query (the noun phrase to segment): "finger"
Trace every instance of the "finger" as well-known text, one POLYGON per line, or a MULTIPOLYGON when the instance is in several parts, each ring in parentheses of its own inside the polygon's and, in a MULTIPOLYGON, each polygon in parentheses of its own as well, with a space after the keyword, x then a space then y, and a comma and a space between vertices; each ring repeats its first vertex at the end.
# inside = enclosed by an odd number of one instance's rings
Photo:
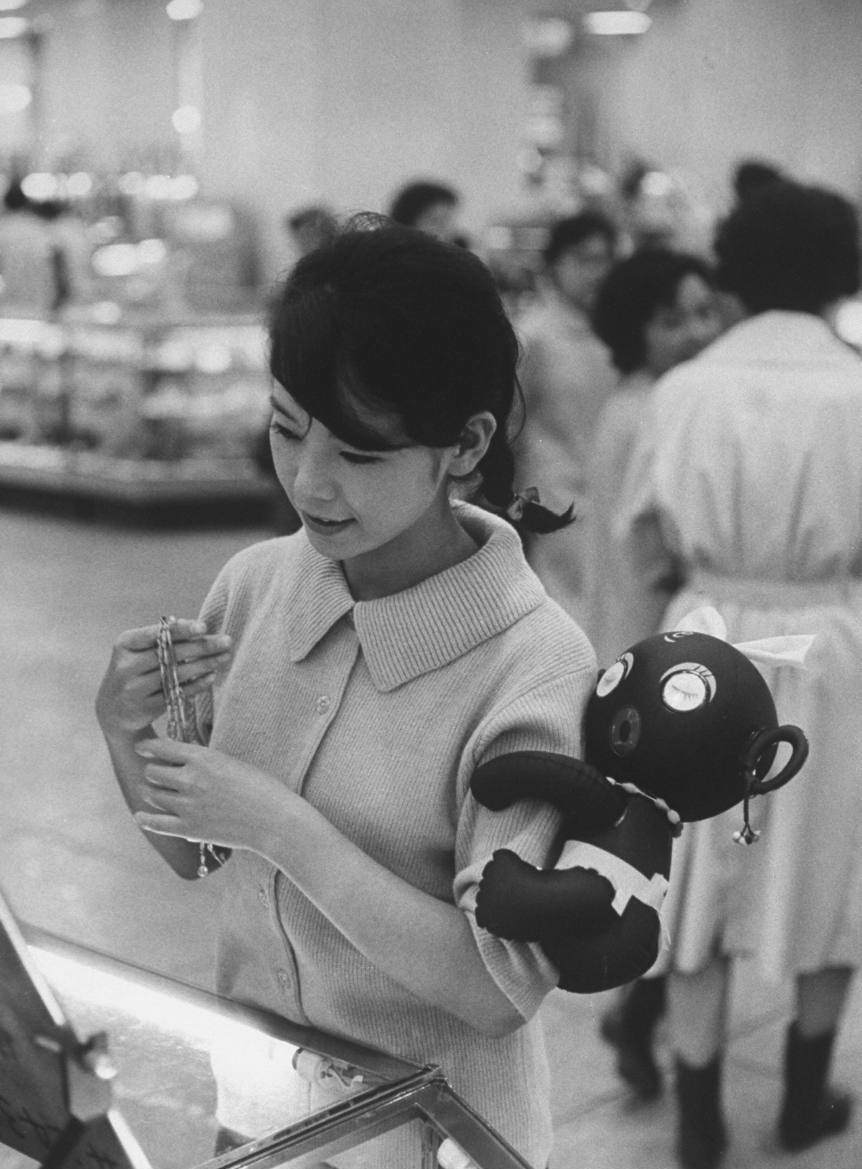
POLYGON ((216 673, 208 673, 195 680, 183 685, 183 693, 186 698, 190 698, 205 692, 214 685, 216 678, 216 673))
POLYGON ((175 659, 178 664, 190 663, 208 658, 225 656, 229 657, 232 646, 232 640, 229 635, 221 634, 212 634, 201 638, 175 643, 175 659))
POLYGON ((163 813, 150 813, 138 811, 134 813, 134 820, 142 830, 156 834, 181 837, 187 838, 178 817, 163 813))
MULTIPOLYGON (((120 635, 116 642, 117 647, 135 651, 150 649, 154 647, 161 628, 160 623, 125 631, 120 635)), ((206 624, 198 620, 173 618, 170 625, 172 642, 179 642, 202 637, 207 634, 206 624)))
POLYGON ((177 666, 176 675, 179 682, 184 685, 189 682, 193 682, 207 673, 214 673, 226 667, 230 662, 231 654, 221 654, 214 657, 209 657, 177 666))
POLYGON ((181 767, 170 766, 150 763, 145 766, 144 775, 147 782, 151 787, 167 792, 178 794, 186 789, 188 785, 181 767))
POLYGON ((135 744, 135 751, 144 758, 153 759, 166 763, 172 763, 180 765, 188 762, 205 749, 199 745, 166 738, 149 738, 135 744))

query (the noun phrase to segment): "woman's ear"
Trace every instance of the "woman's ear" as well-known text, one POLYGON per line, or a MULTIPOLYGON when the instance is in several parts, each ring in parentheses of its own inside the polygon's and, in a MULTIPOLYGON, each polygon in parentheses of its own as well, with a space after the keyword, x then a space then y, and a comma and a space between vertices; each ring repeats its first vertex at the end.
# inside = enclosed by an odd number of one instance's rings
POLYGON ((467 421, 453 450, 453 456, 449 466, 449 474, 458 478, 469 476, 475 469, 486 454, 497 427, 496 419, 490 412, 484 411, 474 415, 467 421))

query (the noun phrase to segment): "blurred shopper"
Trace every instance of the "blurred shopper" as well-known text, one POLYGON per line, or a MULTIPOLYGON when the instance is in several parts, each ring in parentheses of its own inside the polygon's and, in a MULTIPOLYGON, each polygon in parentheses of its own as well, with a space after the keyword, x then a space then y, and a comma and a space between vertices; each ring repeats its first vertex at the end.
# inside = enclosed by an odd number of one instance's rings
POLYGON ((48 315, 57 305, 60 292, 57 281, 57 269, 55 261, 55 242, 49 225, 38 215, 34 204, 25 193, 19 180, 13 180, 6 190, 3 201, 4 211, 0 219, 0 276, 2 283, 0 306, 6 311, 29 313, 41 316, 48 315))
POLYGON ((297 260, 333 240, 338 230, 338 222, 334 213, 328 206, 321 204, 313 204, 298 208, 287 215, 284 221, 284 225, 292 245, 297 260))
POLYGON ((810 739, 811 753, 801 782, 787 788, 761 812, 763 838, 749 850, 732 842, 735 816, 689 825, 676 848, 665 915, 670 937, 669 1016, 678 1111, 677 1154, 685 1169, 710 1169, 719 1163, 727 1142, 721 1088, 730 959, 749 954, 766 980, 795 979, 796 1005, 785 1039, 778 1137, 785 1150, 801 1150, 847 1127, 851 1100, 828 1086, 831 1056, 852 976, 862 954, 862 855, 858 834, 862 818, 862 737, 858 734, 862 677, 862 361, 834 335, 824 319, 834 301, 857 290, 860 259, 855 211, 844 198, 824 190, 785 182, 771 185, 736 208, 720 227, 716 242, 719 282, 739 296, 749 315, 695 358, 669 373, 652 392, 644 429, 626 481, 620 515, 629 517, 633 541, 652 574, 663 557, 668 571, 680 564, 686 582, 662 620, 667 629, 697 605, 712 604, 722 613, 732 642, 797 632, 817 635, 809 669, 768 676, 781 720, 801 725, 810 739))
POLYGON ((68 203, 58 199, 39 201, 33 208, 49 227, 51 243, 51 257, 54 291, 52 307, 56 312, 69 304, 82 303, 91 299, 93 291, 91 265, 92 245, 84 222, 71 208, 68 203))
POLYGON ((602 667, 612 663, 623 649, 655 632, 671 596, 680 582, 677 571, 663 572, 658 580, 635 573, 614 530, 617 504, 653 383, 675 366, 694 357, 720 334, 721 322, 717 312, 713 275, 707 262, 691 254, 656 248, 637 253, 617 263, 599 289, 592 316, 594 331, 607 346, 620 379, 599 417, 589 455, 588 498, 584 526, 589 536, 586 567, 588 584, 584 626, 602 667))
MULTIPOLYGON (((608 667, 625 648, 657 631, 662 614, 681 581, 677 571, 664 565, 658 579, 635 571, 615 531, 616 508, 653 384, 673 367, 693 357, 718 336, 721 326, 716 307, 713 275, 708 265, 696 256, 655 247, 617 262, 599 289, 592 316, 594 330, 608 348, 621 380, 600 415, 590 458, 588 511, 584 521, 588 542, 585 629, 596 650, 600 667, 608 667)), ((661 1074, 653 1053, 654 1031, 665 1010, 665 979, 658 977, 638 981, 621 992, 617 1005, 602 1018, 601 1033, 615 1048, 617 1071, 642 1100, 652 1099, 661 1091, 661 1074)))
MULTIPOLYGON (((574 503, 576 515, 584 508, 588 456, 597 419, 617 381, 608 350, 594 333, 589 318, 598 288, 614 261, 616 230, 612 222, 599 212, 583 212, 559 221, 552 227, 543 255, 544 273, 539 299, 520 317, 519 328, 523 350, 520 376, 526 410, 523 428, 516 445, 517 477, 523 487, 546 481, 550 506, 558 509, 574 503)), ((582 618, 585 546, 581 523, 541 540, 528 539, 525 548, 529 560, 551 596, 576 619, 582 618)))
POLYGON ((734 198, 737 206, 741 205, 774 183, 787 181, 787 177, 777 165, 762 159, 747 158, 739 161, 733 171, 731 181, 734 198))
MULTIPOLYGON (((304 520, 302 533, 245 549, 223 569, 204 604, 200 620, 174 623, 180 682, 197 701, 203 746, 156 738, 151 721, 164 713, 153 625, 120 636, 97 701, 98 714, 126 800, 157 851, 185 878, 207 872, 205 841, 234 849, 221 872, 225 897, 218 948, 218 992, 419 1063, 439 1063, 450 1082, 537 1169, 547 1164, 552 1142, 548 1071, 538 1007, 558 977, 537 946, 501 940, 475 927, 475 895, 484 864, 495 848, 517 839, 519 853, 541 866, 552 857, 561 819, 548 805, 524 802, 490 813, 469 796, 469 779, 482 760, 528 748, 572 755, 580 748, 580 715, 595 678, 595 658, 584 634, 551 603, 526 563, 513 523, 550 530, 569 520, 515 494, 508 422, 517 387, 517 341, 489 272, 471 253, 391 224, 375 230, 349 230, 302 260, 288 278, 271 320, 272 446, 280 481, 304 520), (473 479, 482 505, 452 502, 452 486, 473 479)), ((359 1161, 376 1169, 417 1169, 427 1163, 428 1135, 417 1122, 364 1146, 359 1161)), ((219 1116, 226 1129, 258 1135, 245 1121, 256 1109, 233 1039, 219 1072, 219 1116)), ((344 1101, 342 1092, 303 1082, 288 1067, 272 1125, 283 1125, 292 1090, 303 1114, 344 1101)))
POLYGON ((396 223, 422 231, 445 242, 467 244, 457 223, 457 214, 460 204, 460 196, 452 186, 436 181, 422 180, 409 183, 398 191, 390 206, 389 217, 396 223))

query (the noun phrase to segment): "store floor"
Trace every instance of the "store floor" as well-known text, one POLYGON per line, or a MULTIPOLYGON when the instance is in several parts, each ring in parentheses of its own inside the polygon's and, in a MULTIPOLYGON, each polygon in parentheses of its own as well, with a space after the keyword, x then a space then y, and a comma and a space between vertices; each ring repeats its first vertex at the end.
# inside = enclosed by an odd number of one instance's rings
MULTIPOLYGON (((0 796, 0 884, 18 914, 32 923, 135 962, 208 986, 213 944, 211 929, 214 885, 178 882, 136 831, 116 790, 92 711, 94 695, 114 637, 124 627, 151 622, 163 613, 192 614, 217 569, 233 551, 269 533, 264 529, 150 532, 0 508, 0 796)), ((672 1169, 672 1114, 668 1099, 635 1108, 615 1077, 611 1053, 596 1036, 603 999, 553 993, 543 1008, 552 1060, 557 1141, 553 1169, 672 1169)), ((778 1154, 771 1129, 781 1090, 777 1072, 782 1031, 788 1016, 790 990, 763 987, 748 970, 739 972, 733 995, 733 1035, 726 1072, 726 1100, 733 1140, 725 1169, 787 1165, 789 1169, 859 1169, 862 1164, 862 1116, 849 1133, 793 1158, 778 1154)), ((862 1001, 856 991, 836 1055, 836 1079, 851 1088, 862 1089, 862 1001)))

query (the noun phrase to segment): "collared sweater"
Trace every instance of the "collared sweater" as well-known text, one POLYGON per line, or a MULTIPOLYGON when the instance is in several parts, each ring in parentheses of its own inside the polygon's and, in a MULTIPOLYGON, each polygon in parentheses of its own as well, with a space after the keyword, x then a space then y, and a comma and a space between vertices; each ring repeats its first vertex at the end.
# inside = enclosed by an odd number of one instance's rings
MULTIPOLYGON (((551 1143, 547 1067, 537 1010, 557 975, 538 947, 499 940, 474 923, 475 890, 484 865, 496 847, 510 847, 531 863, 546 866, 554 861, 559 814, 539 802, 525 801, 497 814, 480 807, 469 792, 470 777, 482 761, 516 750, 542 750, 578 755, 583 707, 595 678, 595 657, 584 633, 549 599, 525 560, 511 526, 470 505, 456 504, 458 518, 479 546, 469 558, 405 591, 371 601, 354 601, 339 563, 318 554, 302 532, 249 547, 231 560, 217 579, 201 611, 209 629, 230 633, 235 645, 232 667, 215 695, 210 744, 264 770, 301 795, 370 856, 425 893, 463 908, 489 975, 513 1004, 524 1023, 503 1037, 488 1037, 451 1013, 423 1000, 368 961, 283 873, 256 853, 236 851, 222 873, 225 889, 217 956, 218 992, 418 1063, 439 1063, 453 1087, 538 1169, 547 1163, 551 1143)), ((393 1135, 375 1143, 374 1164, 381 1169, 418 1168, 418 1144, 408 1152, 393 1135)), ((243 1086, 221 1083, 222 1120, 242 1130, 235 1108, 243 1086)), ((402 944, 409 946, 414 923, 405 915, 402 944)))

